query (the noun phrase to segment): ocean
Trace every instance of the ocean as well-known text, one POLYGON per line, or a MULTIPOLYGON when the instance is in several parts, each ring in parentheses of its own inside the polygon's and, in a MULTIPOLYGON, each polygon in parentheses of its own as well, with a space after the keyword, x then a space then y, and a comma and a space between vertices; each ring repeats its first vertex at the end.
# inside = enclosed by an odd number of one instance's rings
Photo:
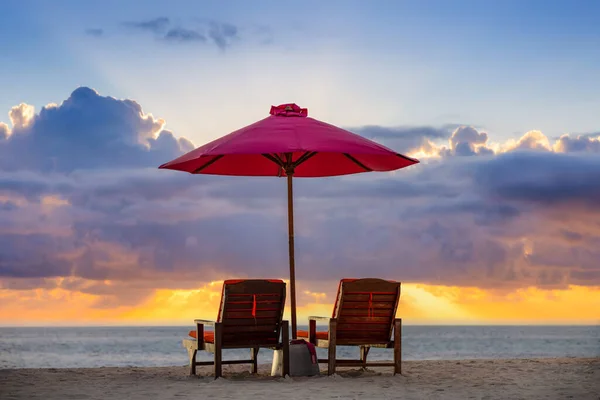
MULTIPOLYGON (((96 327, 0 328, 0 369, 11 368, 77 368, 111 366, 149 367, 154 366, 187 366, 187 353, 180 342, 192 327, 174 327, 96 327)), ((579 357, 600 357, 600 326, 403 326, 403 360, 509 359, 514 358, 579 357)), ((358 348, 339 346, 337 352, 340 358, 358 358, 358 348)), ((369 355, 370 360, 392 359, 391 350, 372 349, 369 355)), ((224 359, 237 359, 248 358, 249 350, 226 350, 223 355, 224 359)), ((264 349, 259 354, 259 363, 271 363, 273 351, 264 349)), ((197 359, 210 360, 210 354, 200 352, 197 359)), ((325 349, 318 349, 319 357, 326 357, 325 349)))

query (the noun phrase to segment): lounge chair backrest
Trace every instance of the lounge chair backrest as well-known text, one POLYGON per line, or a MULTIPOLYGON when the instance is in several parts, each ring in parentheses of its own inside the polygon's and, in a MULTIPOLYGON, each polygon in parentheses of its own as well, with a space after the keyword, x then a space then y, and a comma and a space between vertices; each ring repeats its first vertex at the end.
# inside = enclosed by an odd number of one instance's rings
POLYGON ((365 279, 342 279, 340 282, 332 317, 337 319, 336 339, 338 345, 363 344, 382 344, 390 341, 395 316, 400 296, 400 282, 389 281, 378 279, 367 278, 365 279))
POLYGON ((280 280, 268 280, 253 279, 249 280, 228 280, 224 281, 220 308, 217 322, 223 322, 223 346, 229 346, 254 344, 259 345, 267 345, 279 342, 281 324, 285 302, 286 290, 286 284, 280 280))

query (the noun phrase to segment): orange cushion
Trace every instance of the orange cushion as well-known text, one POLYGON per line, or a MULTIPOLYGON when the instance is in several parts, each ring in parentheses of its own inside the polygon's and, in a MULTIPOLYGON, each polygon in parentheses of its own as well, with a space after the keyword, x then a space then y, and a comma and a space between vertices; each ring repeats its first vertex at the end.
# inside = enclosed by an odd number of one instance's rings
MULTIPOLYGON (((208 343, 214 343, 214 331, 205 331, 204 334, 204 341, 208 343)), ((189 332, 189 336, 195 338, 197 338, 196 330, 192 330, 189 332)))
MULTIPOLYGON (((317 331, 316 334, 316 338, 319 339, 324 340, 328 340, 328 331, 317 331)), ((309 332, 307 331, 301 330, 297 330, 297 336, 300 337, 309 339, 309 332)))

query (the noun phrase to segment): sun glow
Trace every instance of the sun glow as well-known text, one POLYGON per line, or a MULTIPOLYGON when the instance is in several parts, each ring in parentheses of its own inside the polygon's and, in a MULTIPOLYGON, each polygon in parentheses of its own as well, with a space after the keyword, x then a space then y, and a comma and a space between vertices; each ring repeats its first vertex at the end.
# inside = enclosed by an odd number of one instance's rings
MULTIPOLYGON (((89 293, 93 287, 93 281, 79 282, 77 291, 62 288, 78 284, 71 278, 57 278, 52 284, 53 288, 40 288, 29 290, 18 290, 0 287, 0 324, 5 325, 166 325, 191 325, 194 319, 200 318, 215 319, 218 312, 222 281, 209 282, 196 289, 185 290, 153 289, 135 304, 105 305, 106 295, 89 293)), ((490 289, 441 286, 418 284, 403 284, 397 316, 407 324, 600 324, 600 287, 571 286, 558 290, 543 290, 534 287, 514 290, 508 292, 490 289)), ((331 316, 337 282, 331 282, 332 293, 314 293, 306 290, 301 293, 309 299, 298 307, 299 324, 305 324, 309 315, 331 316)), ((103 281, 106 286, 118 286, 113 281, 103 281)), ((285 309, 284 317, 290 319, 289 307, 285 309)))

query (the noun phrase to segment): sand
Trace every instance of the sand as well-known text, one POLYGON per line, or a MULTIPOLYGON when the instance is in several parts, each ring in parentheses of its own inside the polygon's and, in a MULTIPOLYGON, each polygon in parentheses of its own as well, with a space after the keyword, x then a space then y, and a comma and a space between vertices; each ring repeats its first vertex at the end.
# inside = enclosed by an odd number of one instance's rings
MULTIPOLYGON (((187 367, 141 368, 39 369, 0 370, 0 400, 21 399, 187 399, 213 398, 218 399, 307 399, 312 398, 335 399, 556 399, 600 400, 600 358, 562 358, 553 359, 430 361, 408 361, 403 364, 403 376, 393 376, 390 370, 382 368, 363 371, 356 369, 343 369, 334 376, 282 378, 269 377, 270 365, 261 366, 259 376, 250 376, 245 365, 225 366, 224 371, 225 377, 216 380, 207 376, 189 377, 187 367)), ((199 368, 199 374, 209 375, 210 368, 199 368)))

